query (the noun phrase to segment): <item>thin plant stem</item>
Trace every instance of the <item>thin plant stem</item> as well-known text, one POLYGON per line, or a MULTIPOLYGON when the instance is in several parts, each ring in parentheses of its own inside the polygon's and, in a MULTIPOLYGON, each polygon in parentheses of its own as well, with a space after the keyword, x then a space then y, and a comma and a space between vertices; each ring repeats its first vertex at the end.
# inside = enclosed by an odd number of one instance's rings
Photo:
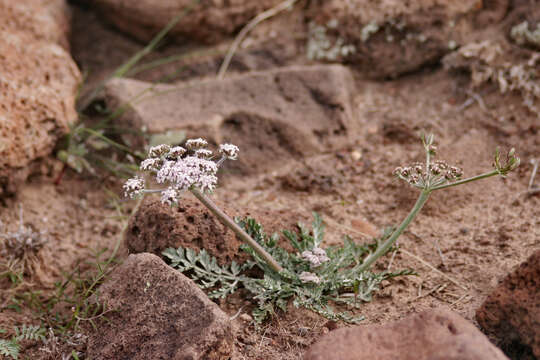
MULTIPOLYGON (((429 148, 426 148, 426 167, 427 179, 431 178, 430 177, 430 162, 431 158, 429 148)), ((428 186, 431 185, 431 181, 428 180, 428 186)))
POLYGON ((437 186, 431 188, 432 191, 451 187, 482 179, 498 175, 501 173, 497 170, 493 170, 493 171, 476 176, 461 180, 455 182, 437 186))
POLYGON ((282 268, 268 252, 254 240, 226 214, 209 198, 196 188, 191 188, 190 190, 194 196, 214 214, 222 223, 228 227, 243 241, 253 248, 256 253, 263 258, 272 269, 278 273, 283 272, 282 268))
POLYGON ((427 190, 423 190, 420 195, 415 204, 407 216, 396 230, 392 234, 382 245, 378 246, 376 251, 366 258, 358 271, 366 271, 376 260, 387 252, 411 222, 416 216, 428 199, 431 191, 427 190))

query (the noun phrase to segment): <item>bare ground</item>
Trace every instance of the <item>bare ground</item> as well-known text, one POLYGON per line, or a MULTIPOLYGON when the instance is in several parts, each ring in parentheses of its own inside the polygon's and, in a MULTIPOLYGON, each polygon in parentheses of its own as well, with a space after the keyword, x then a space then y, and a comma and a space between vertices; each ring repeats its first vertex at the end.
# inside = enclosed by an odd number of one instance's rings
MULTIPOLYGON (((366 317, 365 323, 386 323, 426 309, 447 306, 474 322, 474 312, 502 278, 540 246, 540 194, 527 194, 532 168, 531 160, 540 158, 539 118, 522 106, 520 95, 513 93, 501 95, 495 86, 486 85, 472 95, 479 98, 466 107, 460 106, 471 98, 468 85, 461 75, 454 75, 435 65, 392 81, 375 82, 358 79, 355 100, 356 119, 362 126, 354 145, 301 160, 288 162, 270 172, 246 178, 228 178, 214 196, 219 200, 248 208, 293 209, 307 214, 318 211, 326 222, 327 245, 335 243, 346 233, 359 243, 368 240, 364 233, 397 223, 403 219, 416 200, 417 192, 390 176, 394 168, 423 158, 417 135, 423 130, 435 132, 438 142, 439 158, 461 166, 467 177, 490 169, 495 146, 515 147, 523 165, 506 179, 495 178, 435 193, 415 221, 400 240, 400 252, 377 263, 377 269, 415 269, 420 275, 402 278, 386 283, 380 292, 359 312, 366 317)), ((29 180, 14 198, 4 200, 0 212, 0 219, 12 232, 18 225, 18 205, 23 205, 25 223, 47 231, 49 241, 39 254, 37 270, 19 290, 47 291, 78 263, 92 260, 95 252, 106 248, 109 255, 119 238, 125 218, 120 219, 106 190, 121 194, 121 182, 114 179, 96 179, 67 172, 58 186, 54 184, 62 166, 52 159, 46 161, 42 172, 29 180)), ((238 331, 236 359, 298 359, 323 333, 346 324, 335 324, 308 311, 291 308, 287 313, 281 313, 258 330, 238 316, 234 321, 238 331)), ((23 307, 19 313, 11 306, 9 284, 4 277, 1 282, 3 307, 0 316, 2 327, 39 322, 30 309, 23 307)), ((250 313, 251 302, 240 292, 219 304, 231 316, 239 313, 250 313)), ((117 44, 129 44, 110 61, 114 63, 138 47, 119 34, 108 45, 118 50, 117 44)), ((26 351, 34 358, 49 358, 30 343, 26 351)), ((82 66, 97 59, 77 58, 82 66)), ((133 204, 121 202, 126 214, 133 204)), ((100 27, 102 33, 112 33, 107 27, 100 27)), ((74 45, 75 57, 82 54, 74 45)))

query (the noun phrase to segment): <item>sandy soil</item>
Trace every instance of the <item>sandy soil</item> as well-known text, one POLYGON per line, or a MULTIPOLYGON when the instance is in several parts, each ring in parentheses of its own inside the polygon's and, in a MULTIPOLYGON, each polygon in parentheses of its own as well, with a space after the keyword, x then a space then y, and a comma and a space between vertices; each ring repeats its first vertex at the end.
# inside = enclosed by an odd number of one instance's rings
MULTIPOLYGON (((327 226, 327 245, 334 244, 346 233, 359 242, 367 241, 366 233, 401 221, 416 201, 417 192, 390 176, 395 167, 422 159, 423 153, 417 137, 421 130, 436 133, 440 159, 462 166, 467 177, 491 169, 492 156, 496 146, 506 149, 514 146, 522 164, 517 171, 505 179, 495 178, 435 193, 415 221, 400 239, 400 251, 378 263, 377 269, 416 269, 418 275, 387 282, 371 303, 366 303, 361 312, 366 318, 365 323, 386 323, 426 309, 447 306, 474 322, 474 312, 502 278, 540 246, 540 196, 526 194, 533 166, 531 161, 540 158, 539 118, 522 106, 519 94, 512 93, 501 95, 495 85, 485 85, 473 95, 482 98, 463 108, 462 104, 472 98, 465 75, 452 75, 437 65, 391 81, 368 81, 358 78, 355 99, 356 119, 362 126, 353 145, 284 164, 273 171, 244 178, 228 178, 214 196, 219 200, 251 208, 292 209, 303 213, 320 212, 327 226)), ((20 312, 14 311, 12 294, 25 290, 41 291, 45 299, 55 282, 62 280, 63 274, 92 259, 95 253, 103 249, 108 255, 115 246, 132 204, 124 201, 118 202, 112 194, 121 195, 121 182, 113 178, 94 178, 67 171, 59 185, 54 184, 62 165, 50 158, 44 163, 43 171, 24 184, 16 197, 3 200, 0 210, 0 220, 13 232, 18 225, 18 205, 22 205, 25 223, 46 231, 49 240, 39 254, 35 273, 20 288, 13 290, 5 277, 0 282, 1 327, 37 322, 34 312, 23 306, 20 312), (113 204, 121 206, 124 211, 120 215, 113 204)), ((297 359, 324 333, 346 324, 336 324, 308 311, 291 308, 287 313, 279 315, 258 330, 238 316, 234 321, 238 329, 236 359, 297 359)), ((77 9, 73 40, 73 55, 83 69, 92 68, 91 84, 141 46, 98 22, 91 24, 95 31, 83 31, 85 22, 94 16, 77 9), (91 37, 117 52, 97 54, 80 44, 91 44, 91 37)), ((249 313, 251 303, 241 292, 220 303, 227 314, 249 313)), ((26 352, 37 359, 49 356, 30 344, 26 352)), ((174 53, 178 48, 166 47, 159 55, 174 53)))

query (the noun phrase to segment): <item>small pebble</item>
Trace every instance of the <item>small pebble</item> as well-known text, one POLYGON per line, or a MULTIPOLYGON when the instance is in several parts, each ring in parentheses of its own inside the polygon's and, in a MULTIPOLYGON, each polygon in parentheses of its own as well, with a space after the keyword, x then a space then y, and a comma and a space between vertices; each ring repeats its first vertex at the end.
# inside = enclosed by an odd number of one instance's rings
POLYGON ((361 159, 362 157, 362 153, 356 150, 351 152, 351 156, 354 161, 357 161, 361 159))

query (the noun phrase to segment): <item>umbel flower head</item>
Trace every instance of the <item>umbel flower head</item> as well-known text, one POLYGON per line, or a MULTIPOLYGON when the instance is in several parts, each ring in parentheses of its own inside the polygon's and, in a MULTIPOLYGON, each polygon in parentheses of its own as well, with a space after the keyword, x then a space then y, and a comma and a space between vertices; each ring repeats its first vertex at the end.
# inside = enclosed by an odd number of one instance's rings
POLYGON ((426 164, 417 162, 405 167, 397 167, 393 172, 394 176, 407 182, 411 185, 421 189, 431 189, 435 187, 454 182, 461 179, 463 175, 463 170, 455 166, 451 166, 442 160, 432 161, 431 157, 435 156, 437 148, 434 144, 434 137, 432 133, 429 135, 422 135, 422 141, 426 154, 426 164))
POLYGON ((174 147, 164 144, 149 148, 148 158, 141 162, 140 169, 154 174, 157 183, 169 185, 165 190, 146 190, 144 179, 140 177, 129 179, 124 185, 124 192, 126 197, 134 198, 141 195, 145 192, 161 192, 161 202, 171 205, 177 202, 180 192, 194 188, 204 192, 212 192, 217 184, 217 172, 220 165, 227 159, 236 160, 239 150, 237 146, 230 144, 221 144, 219 150, 221 157, 214 162, 212 151, 205 148, 208 144, 203 138, 186 140, 186 148, 178 146, 174 147))
POLYGON ((419 163, 417 162, 405 167, 398 167, 393 171, 394 176, 406 181, 410 184, 416 187, 423 188, 429 185, 439 185, 458 180, 463 176, 463 170, 457 167, 448 165, 445 161, 439 160, 428 165, 429 171, 426 170, 425 164, 419 163))

